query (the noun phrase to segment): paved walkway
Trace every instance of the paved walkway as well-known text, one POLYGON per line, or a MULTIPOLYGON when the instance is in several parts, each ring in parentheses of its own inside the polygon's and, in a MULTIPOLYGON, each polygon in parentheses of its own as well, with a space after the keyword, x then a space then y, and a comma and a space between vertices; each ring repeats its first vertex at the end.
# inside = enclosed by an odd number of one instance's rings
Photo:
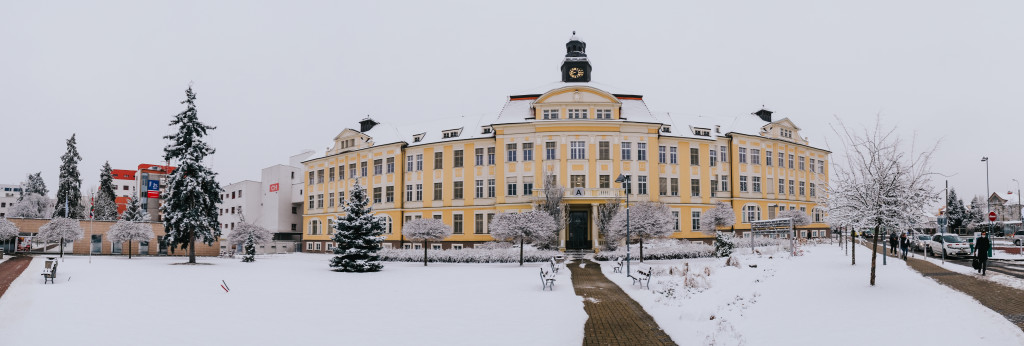
POLYGON ((14 256, 1 263, 0 264, 0 296, 1 298, 11 284, 28 266, 32 259, 30 256, 14 256))
POLYGON ((585 325, 584 345, 677 345, 661 329, 649 314, 614 283, 607 279, 601 271, 600 264, 584 259, 585 268, 580 268, 580 261, 571 261, 567 266, 572 274, 572 281, 576 294, 584 298, 584 308, 589 317, 585 325))

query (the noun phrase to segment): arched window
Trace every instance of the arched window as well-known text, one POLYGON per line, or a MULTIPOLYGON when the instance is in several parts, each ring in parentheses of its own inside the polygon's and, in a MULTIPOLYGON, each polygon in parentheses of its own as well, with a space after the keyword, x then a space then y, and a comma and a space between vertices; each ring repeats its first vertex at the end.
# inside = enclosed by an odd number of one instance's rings
POLYGON ((385 227, 385 233, 387 234, 391 234, 393 233, 392 226, 392 220, 390 216, 386 214, 381 214, 383 215, 379 215, 384 219, 385 227))
POLYGON ((311 235, 317 235, 321 234, 321 231, 320 226, 321 222, 315 219, 310 221, 309 230, 308 234, 311 235))
POLYGON ((757 221, 761 219, 761 210, 759 206, 755 204, 745 205, 742 209, 742 222, 749 223, 753 221, 757 221))
POLYGON ((328 217, 327 228, 327 232, 325 232, 329 235, 333 235, 335 231, 335 226, 336 222, 335 218, 331 217, 329 219, 328 217))

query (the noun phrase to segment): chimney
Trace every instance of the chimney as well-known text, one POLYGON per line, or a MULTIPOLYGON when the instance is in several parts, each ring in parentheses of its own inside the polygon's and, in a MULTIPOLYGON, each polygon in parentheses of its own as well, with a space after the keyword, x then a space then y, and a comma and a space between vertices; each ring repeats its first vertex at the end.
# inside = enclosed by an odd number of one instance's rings
POLYGON ((761 119, 766 122, 772 122, 772 113, 774 112, 762 108, 762 109, 756 112, 752 113, 752 114, 757 116, 761 119))
POLYGON ((367 117, 359 122, 360 126, 360 132, 364 133, 368 131, 378 124, 378 123, 367 117))

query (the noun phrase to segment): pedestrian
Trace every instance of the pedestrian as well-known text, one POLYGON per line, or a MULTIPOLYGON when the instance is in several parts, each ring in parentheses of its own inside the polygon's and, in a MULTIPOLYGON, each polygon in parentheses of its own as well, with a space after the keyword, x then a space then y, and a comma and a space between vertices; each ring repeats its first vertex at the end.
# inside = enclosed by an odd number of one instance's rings
POLYGON ((891 250, 891 254, 896 256, 897 252, 897 238, 895 232, 891 232, 889 238, 889 243, 891 250))
POLYGON ((905 232, 901 234, 899 242, 900 248, 902 251, 903 259, 905 260, 907 259, 907 255, 910 243, 906 233, 905 232))
POLYGON ((978 270, 984 277, 987 267, 988 256, 988 252, 991 246, 990 240, 988 239, 987 232, 982 232, 982 235, 976 240, 976 244, 975 248, 976 252, 976 258, 979 260, 980 266, 978 270))

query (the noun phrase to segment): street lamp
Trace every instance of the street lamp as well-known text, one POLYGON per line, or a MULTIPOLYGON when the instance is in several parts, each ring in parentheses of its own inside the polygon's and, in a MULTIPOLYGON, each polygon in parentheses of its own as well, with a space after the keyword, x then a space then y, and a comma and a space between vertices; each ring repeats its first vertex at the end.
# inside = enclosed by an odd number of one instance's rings
POLYGON ((615 181, 617 183, 621 183, 623 187, 626 197, 626 217, 627 225, 626 234, 626 245, 627 249, 626 254, 626 270, 627 276, 629 276, 630 270, 630 231, 629 208, 629 195, 631 191, 628 187, 628 183, 629 185, 631 176, 627 175, 620 174, 615 181))
MULTIPOLYGON (((1021 209, 1021 204, 1020 185, 1018 179, 1011 179, 1017 184, 1018 198, 1018 202, 1017 209, 1020 217, 1021 223, 1019 230, 1024 230, 1024 210, 1021 209)), ((1020 253, 1024 255, 1024 242, 1020 243, 1021 249, 1020 253)), ((1015 231, 1011 238, 1016 235, 1015 231)))
MULTIPOLYGON (((989 161, 988 157, 982 157, 981 161, 986 163, 986 210, 985 217, 987 218, 990 212, 990 199, 991 193, 989 187, 989 161)), ((991 221, 989 221, 987 229, 988 232, 991 232, 991 221)))

